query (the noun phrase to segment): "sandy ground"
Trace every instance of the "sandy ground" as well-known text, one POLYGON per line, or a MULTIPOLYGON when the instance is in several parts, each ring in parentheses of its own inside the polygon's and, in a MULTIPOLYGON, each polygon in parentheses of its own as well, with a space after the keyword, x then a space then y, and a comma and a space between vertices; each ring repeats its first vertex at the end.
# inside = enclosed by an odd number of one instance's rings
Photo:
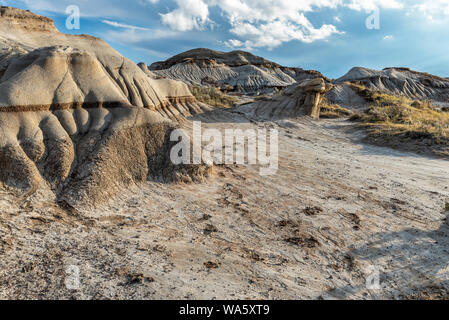
POLYGON ((280 162, 277 175, 260 177, 258 166, 216 166, 215 177, 202 184, 185 184, 175 185, 150 182, 133 187, 99 208, 61 208, 54 204, 52 193, 43 190, 29 198, 19 198, 5 191, 0 191, 0 298, 117 299, 363 299, 449 298, 449 227, 444 210, 445 201, 449 199, 449 166, 448 161, 361 144, 363 133, 352 130, 352 124, 343 120, 319 120, 303 119, 248 123, 234 115, 231 123, 224 117, 203 117, 203 126, 217 128, 240 127, 245 128, 270 127, 279 129, 280 162), (365 282, 373 267, 380 269, 380 289, 368 289, 365 282), (71 280, 79 269, 79 285, 71 280))

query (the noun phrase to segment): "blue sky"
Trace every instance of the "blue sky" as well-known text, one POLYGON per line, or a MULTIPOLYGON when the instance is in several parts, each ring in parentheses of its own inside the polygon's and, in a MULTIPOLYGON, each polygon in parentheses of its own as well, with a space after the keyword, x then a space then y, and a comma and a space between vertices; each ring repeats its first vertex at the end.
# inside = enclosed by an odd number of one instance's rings
POLYGON ((237 49, 246 50, 284 65, 318 70, 332 78, 339 78, 355 65, 378 69, 394 66, 402 66, 443 76, 449 77, 449 0, 422 1, 418 0, 131 0, 127 1, 111 0, 0 0, 0 4, 23 8, 53 18, 59 30, 65 33, 83 33, 101 37, 125 56, 137 62, 152 63, 193 48, 203 47, 224 51, 237 49), (66 26, 67 15, 66 9, 71 4, 80 8, 80 30, 68 30, 66 26), (365 26, 368 19, 371 27, 365 26))

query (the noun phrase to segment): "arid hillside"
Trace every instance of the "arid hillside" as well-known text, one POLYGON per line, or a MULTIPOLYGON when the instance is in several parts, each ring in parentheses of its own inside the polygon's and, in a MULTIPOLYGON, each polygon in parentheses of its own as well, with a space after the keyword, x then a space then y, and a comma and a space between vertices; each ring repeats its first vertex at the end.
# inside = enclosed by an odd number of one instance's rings
POLYGON ((177 125, 176 121, 180 121, 193 114, 209 110, 210 107, 197 101, 184 83, 172 80, 151 78, 135 64, 122 56, 102 40, 85 35, 77 36, 63 34, 57 31, 52 20, 19 9, 1 7, 0 24, 0 180, 6 187, 28 195, 40 188, 50 188, 59 200, 74 205, 79 202, 94 204, 106 200, 124 187, 149 179, 176 181, 183 175, 189 175, 189 167, 178 173, 169 160, 169 134, 177 125))
POLYGON ((242 51, 224 53, 200 48, 150 66, 135 63, 119 54, 103 40, 86 35, 66 35, 59 32, 51 19, 14 8, 0 7, 0 299, 449 299, 448 245, 449 187, 449 114, 441 103, 447 102, 447 80, 398 68, 379 71, 356 69, 333 83, 318 72, 284 67, 242 51), (194 164, 174 164, 172 134, 182 128, 189 139, 198 127, 218 140, 233 132, 228 147, 205 140, 185 144, 189 149, 188 156, 197 156, 197 151, 210 151, 210 158, 194 164), (270 158, 269 167, 263 163, 249 164, 250 154, 270 158), (257 134, 258 144, 250 151, 250 133, 257 134), (235 153, 223 163, 230 149, 235 153))
POLYGON ((179 80, 191 84, 210 86, 218 87, 226 91, 255 95, 274 92, 283 89, 300 81, 319 77, 323 77, 319 72, 304 70, 300 68, 291 68, 282 66, 278 64, 244 51, 220 52, 208 49, 194 49, 175 56, 163 62, 157 62, 152 64, 149 68, 152 72, 160 77, 179 80))
POLYGON ((387 68, 381 71, 358 67, 355 67, 342 77, 333 82, 334 88, 327 96, 332 102, 341 104, 347 106, 353 106, 362 105, 371 102, 367 98, 366 91, 386 93, 392 95, 403 96, 411 99, 422 100, 430 100, 442 106, 449 106, 449 80, 445 78, 440 77, 426 73, 414 71, 407 68, 387 68))

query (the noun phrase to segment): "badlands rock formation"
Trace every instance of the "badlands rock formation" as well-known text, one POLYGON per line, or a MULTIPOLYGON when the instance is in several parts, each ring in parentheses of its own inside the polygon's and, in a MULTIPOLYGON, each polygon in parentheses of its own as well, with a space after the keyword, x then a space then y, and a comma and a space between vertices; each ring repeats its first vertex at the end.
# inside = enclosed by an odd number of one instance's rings
POLYGON ((227 53, 206 49, 194 49, 175 56, 163 62, 158 62, 154 63, 150 66, 150 70, 155 74, 164 78, 180 80, 190 84, 215 86, 223 88, 227 90, 249 94, 271 93, 277 89, 281 89, 300 81, 323 76, 318 71, 307 71, 300 68, 288 68, 262 58, 243 51, 235 51, 227 53))
POLYGON ((334 82, 335 87, 327 96, 330 101, 344 105, 355 105, 365 103, 363 95, 355 86, 362 86, 369 90, 374 91, 397 95, 403 95, 413 99, 426 100, 432 100, 436 102, 449 103, 449 79, 436 76, 411 70, 407 68, 387 68, 381 71, 358 67, 351 69, 348 73, 334 82))
POLYGON ((31 192, 42 186, 49 186, 60 199, 70 203, 85 202, 97 203, 116 193, 122 186, 148 179, 176 179, 183 175, 188 175, 191 168, 174 168, 168 158, 169 146, 168 135, 175 126, 171 119, 181 120, 186 116, 209 109, 197 102, 184 83, 166 79, 155 80, 129 60, 125 58, 100 39, 88 36, 65 35, 57 31, 52 20, 22 10, 1 6, 0 12, 0 181, 8 187, 31 192))
POLYGON ((325 93, 332 89, 332 85, 326 83, 322 77, 309 80, 305 80, 296 85, 290 86, 282 95, 271 98, 246 105, 241 108, 243 112, 259 119, 271 120, 283 118, 291 118, 301 116, 309 116, 315 119, 320 118, 320 104, 325 93))
POLYGON ((131 61, 125 58, 100 39, 85 35, 79 36, 62 34, 57 31, 52 20, 18 9, 1 7, 0 30, 0 107, 13 107, 23 109, 39 109, 45 106, 63 108, 74 103, 91 105, 108 104, 123 104, 146 108, 159 112, 162 116, 173 119, 179 119, 186 115, 197 112, 206 107, 194 103, 193 97, 185 84, 167 79, 155 80, 131 61))

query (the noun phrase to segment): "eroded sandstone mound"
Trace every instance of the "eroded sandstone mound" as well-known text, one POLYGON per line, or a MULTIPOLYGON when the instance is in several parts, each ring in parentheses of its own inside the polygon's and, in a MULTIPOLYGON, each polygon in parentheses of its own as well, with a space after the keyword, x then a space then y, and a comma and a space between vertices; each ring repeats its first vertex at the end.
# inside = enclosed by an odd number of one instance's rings
POLYGON ((206 105, 197 102, 184 83, 166 79, 158 80, 143 71, 131 61, 125 58, 100 39, 87 36, 65 35, 57 31, 52 20, 19 9, 0 7, 0 182, 9 187, 26 192, 32 192, 41 186, 48 186, 58 198, 70 203, 98 203, 118 192, 123 186, 148 179, 177 180, 185 176, 200 178, 203 174, 200 167, 176 167, 171 164, 169 157, 170 142, 168 137, 176 124, 170 120, 181 120, 185 117, 209 109, 206 105))
POLYGON ((63 34, 57 31, 52 20, 18 9, 2 7, 0 22, 0 107, 17 107, 31 109, 39 109, 76 103, 85 104, 122 103, 139 107, 144 107, 158 112, 165 117, 177 120, 208 108, 197 103, 184 83, 167 79, 154 79, 131 61, 123 57, 106 43, 100 39, 85 35, 80 36, 63 34))
POLYGON ((199 179, 207 173, 202 168, 176 167, 170 162, 169 153, 172 144, 169 140, 169 134, 174 128, 173 123, 164 119, 154 112, 141 108, 124 106, 105 108, 84 108, 48 111, 0 113, 0 180, 9 186, 27 192, 32 192, 44 184, 49 186, 59 198, 73 204, 80 203, 94 204, 102 202, 115 194, 122 188, 134 183, 145 181, 149 179, 160 181, 180 181, 183 175, 199 179))
POLYGON ((155 74, 164 78, 180 80, 190 84, 215 86, 220 87, 228 91, 233 91, 248 94, 252 94, 271 93, 276 90, 280 90, 305 79, 310 79, 323 76, 318 71, 307 71, 300 68, 288 68, 260 57, 255 56, 250 53, 243 51, 233 51, 228 53, 220 52, 208 49, 194 49, 175 56, 163 62, 158 62, 154 63, 150 66, 150 70, 155 74))
POLYGON ((305 80, 296 85, 290 86, 283 94, 257 102, 242 106, 240 110, 254 117, 260 119, 274 120, 282 118, 286 118, 304 116, 309 116, 315 119, 320 118, 320 103, 325 93, 331 90, 332 86, 326 82, 322 77, 309 80, 305 80))
POLYGON ((449 83, 448 79, 425 73, 414 71, 407 68, 387 68, 381 71, 358 67, 351 69, 348 73, 334 82, 335 87, 327 96, 330 101, 344 105, 360 105, 366 102, 363 93, 364 89, 395 95, 401 95, 412 99, 425 100, 431 100, 435 102, 449 103, 449 83))

